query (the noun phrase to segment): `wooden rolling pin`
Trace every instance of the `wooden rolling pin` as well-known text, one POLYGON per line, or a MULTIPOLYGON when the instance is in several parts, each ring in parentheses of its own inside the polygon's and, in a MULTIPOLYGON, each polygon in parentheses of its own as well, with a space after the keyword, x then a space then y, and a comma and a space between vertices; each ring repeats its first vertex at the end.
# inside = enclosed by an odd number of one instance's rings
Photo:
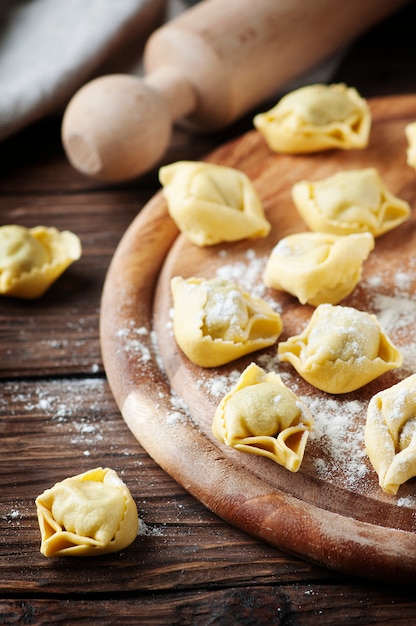
POLYGON ((157 164, 168 147, 173 124, 180 121, 194 131, 203 132, 222 128, 270 97, 286 84, 323 60, 381 19, 406 4, 407 0, 351 0, 344 2, 330 0, 204 0, 154 32, 147 42, 144 53, 145 78, 120 74, 101 77, 86 84, 71 99, 64 114, 62 126, 62 139, 65 151, 71 164, 83 174, 105 181, 122 181, 135 178, 157 164))

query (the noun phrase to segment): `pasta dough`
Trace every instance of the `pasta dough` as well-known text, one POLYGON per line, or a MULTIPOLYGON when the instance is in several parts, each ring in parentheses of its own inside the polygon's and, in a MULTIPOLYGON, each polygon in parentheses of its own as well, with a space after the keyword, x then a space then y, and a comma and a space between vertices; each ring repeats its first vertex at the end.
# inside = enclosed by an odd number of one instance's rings
POLYGON ((313 425, 313 420, 307 407, 283 383, 279 375, 266 372, 252 362, 242 373, 236 385, 221 401, 216 410, 212 427, 215 437, 221 442, 238 450, 269 458, 293 472, 297 472, 302 462, 309 433, 313 425))
POLYGON ((41 533, 41 553, 45 556, 93 556, 122 550, 132 543, 138 533, 138 517, 136 505, 127 487, 120 479, 115 471, 108 468, 97 468, 64 480, 55 484, 36 499, 37 512, 41 533))
POLYGON ((301 304, 308 303, 315 306, 324 303, 336 304, 351 293, 361 278, 363 262, 374 247, 374 239, 371 233, 352 234, 347 236, 339 236, 330 234, 306 232, 290 235, 280 240, 273 250, 267 262, 263 277, 266 286, 285 291, 297 297, 301 304))
POLYGON ((315 310, 305 330, 299 335, 294 336, 278 345, 279 361, 291 363, 298 373, 313 386, 328 393, 339 394, 356 390, 387 371, 400 366, 403 360, 402 355, 382 330, 375 316, 351 307, 335 306, 328 304, 321 304, 315 310))
POLYGON ((166 199, 169 213, 181 232, 194 244, 202 247, 249 238, 267 237, 271 227, 265 216, 260 199, 250 179, 242 172, 233 168, 201 162, 180 161, 161 168, 159 172, 159 179, 164 187, 163 192, 166 199))
POLYGON ((407 163, 416 170, 416 122, 412 122, 406 126, 405 131, 406 137, 408 142, 407 155, 407 163))
POLYGON ((282 322, 279 314, 273 311, 267 303, 244 292, 237 284, 217 278, 208 279, 173 277, 171 283, 174 304, 173 311, 173 326, 175 338, 180 348, 192 362, 203 367, 215 367, 226 363, 257 350, 273 345, 282 331, 282 322))
POLYGON ((270 110, 255 116, 254 125, 264 137, 270 149, 276 152, 287 153, 311 153, 334 148, 349 149, 367 147, 371 125, 371 115, 366 100, 361 97, 356 89, 341 83, 331 85, 315 84, 302 87, 287 94, 270 110))
POLYGON ((0 227, 0 294, 29 299, 40 297, 72 262, 80 258, 81 254, 81 245, 77 236, 68 231, 59 232, 57 229, 40 226, 30 229, 16 225, 6 225, 0 227))
POLYGON ((397 384, 376 394, 369 403, 365 428, 365 445, 368 456, 379 478, 379 484, 386 493, 396 494, 400 486, 411 478, 416 476, 416 374, 408 377, 397 384))
POLYGON ((296 183, 292 189, 293 200, 301 216, 312 231, 342 235, 363 232, 370 232, 377 237, 396 227, 410 217, 410 207, 407 202, 394 196, 386 187, 375 168, 366 168, 359 170, 342 171, 323 180, 315 182, 306 180, 296 183))

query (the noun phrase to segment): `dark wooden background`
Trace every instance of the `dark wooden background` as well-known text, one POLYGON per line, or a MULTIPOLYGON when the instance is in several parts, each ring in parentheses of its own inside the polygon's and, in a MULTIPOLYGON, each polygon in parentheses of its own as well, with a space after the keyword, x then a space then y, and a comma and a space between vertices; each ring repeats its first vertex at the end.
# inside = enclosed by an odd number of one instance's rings
MULTIPOLYGON (((60 115, 34 125, 0 144, 0 224, 14 223, 29 226, 44 224, 76 232, 82 240, 83 255, 39 301, 27 302, 4 298, 0 299, 0 624, 222 624, 226 625, 407 624, 416 623, 416 600, 413 580, 406 589, 392 585, 385 586, 331 572, 278 551, 233 528, 205 509, 151 460, 127 428, 112 397, 102 365, 99 342, 100 297, 108 264, 127 226, 158 188, 157 169, 130 183, 110 187, 84 178, 67 164, 60 142, 60 115), (39 552, 40 536, 34 503, 36 496, 59 480, 99 465, 115 469, 128 485, 137 504, 142 524, 137 541, 122 553, 91 559, 45 559, 39 552)), ((358 89, 364 97, 416 92, 415 2, 370 31, 350 47, 331 80, 344 81, 358 89)), ((194 138, 177 129, 164 162, 202 157, 212 149, 252 128, 251 114, 220 134, 194 138)))

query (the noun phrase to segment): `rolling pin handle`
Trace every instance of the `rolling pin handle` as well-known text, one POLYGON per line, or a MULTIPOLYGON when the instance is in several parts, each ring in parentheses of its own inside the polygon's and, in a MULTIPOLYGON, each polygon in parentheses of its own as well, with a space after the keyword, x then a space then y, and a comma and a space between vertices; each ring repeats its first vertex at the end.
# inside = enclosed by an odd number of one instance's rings
POLYGON ((196 92, 192 85, 182 72, 175 67, 169 66, 162 66, 145 77, 144 81, 149 87, 162 94, 168 106, 171 117, 172 123, 176 122, 186 117, 196 110, 198 104, 196 92))
POLYGON ((62 123, 62 140, 64 149, 68 159, 75 169, 88 176, 96 179, 115 182, 135 178, 155 166, 164 154, 169 144, 173 122, 192 111, 196 101, 195 91, 176 69, 167 67, 159 70, 142 80, 134 76, 119 74, 104 76, 91 81, 82 87, 73 97, 66 108, 62 123))

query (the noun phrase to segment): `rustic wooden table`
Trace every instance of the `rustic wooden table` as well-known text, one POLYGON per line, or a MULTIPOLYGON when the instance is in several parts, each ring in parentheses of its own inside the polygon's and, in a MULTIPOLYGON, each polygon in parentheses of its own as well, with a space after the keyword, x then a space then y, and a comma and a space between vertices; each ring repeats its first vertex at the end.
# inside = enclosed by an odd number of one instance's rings
MULTIPOLYGON (((4 298, 0 301, 0 331, 1 335, 0 382, 0 624, 223 624, 406 624, 416 623, 416 604, 413 579, 407 589, 378 584, 325 570, 263 544, 217 518, 173 480, 148 456, 124 423, 107 383, 100 353, 99 334, 100 297, 108 265, 125 229, 158 188, 156 170, 127 185, 105 186, 81 177, 66 162, 59 139, 60 117, 42 121, 0 145, 0 212, 2 224, 49 225, 76 232, 82 241, 83 255, 39 301, 27 302, 4 298), (97 466, 114 468, 130 487, 142 522, 137 540, 122 553, 91 559, 45 559, 39 552, 40 536, 34 503, 35 497, 59 480, 97 466)), ((356 86, 365 97, 416 92, 416 52, 413 44, 416 7, 415 2, 358 40, 348 52, 333 79, 356 86)), ((251 115, 216 136, 192 138, 177 129, 165 161, 200 158, 215 147, 251 128, 251 115)))

